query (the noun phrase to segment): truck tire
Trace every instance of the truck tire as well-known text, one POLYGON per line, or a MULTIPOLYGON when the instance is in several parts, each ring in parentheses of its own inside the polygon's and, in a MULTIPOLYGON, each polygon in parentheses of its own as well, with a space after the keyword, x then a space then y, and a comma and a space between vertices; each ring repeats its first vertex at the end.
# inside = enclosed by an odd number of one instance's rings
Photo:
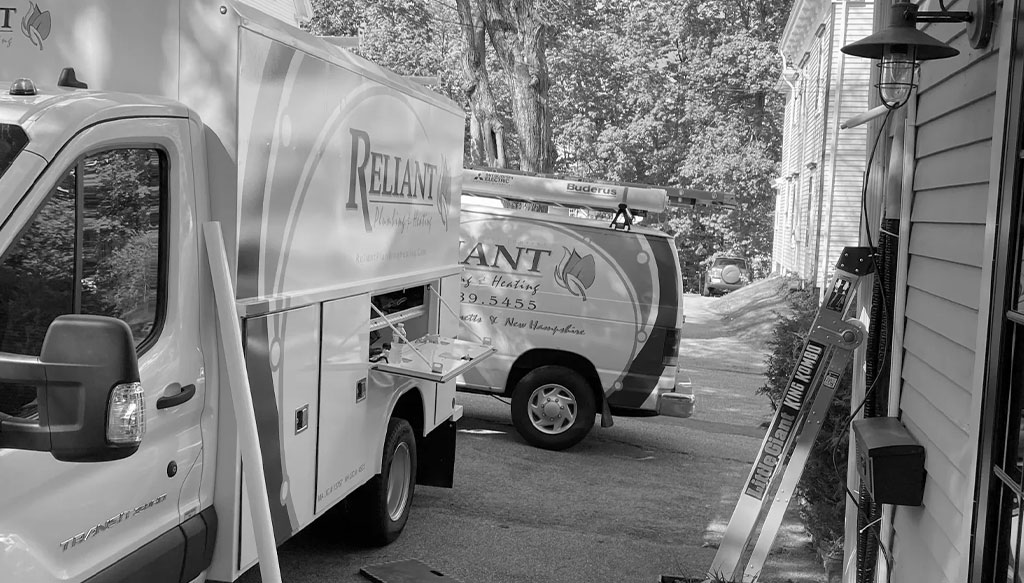
POLYGON ((398 538, 407 523, 414 493, 417 464, 417 456, 415 434, 410 424, 405 419, 393 418, 389 420, 384 445, 381 472, 351 494, 345 502, 355 537, 364 544, 375 546, 385 546, 398 538))
POLYGON ((512 395, 511 412, 513 424, 521 436, 531 445, 548 450, 563 450, 576 444, 586 436, 594 424, 596 412, 595 396, 591 387, 579 373, 561 366, 550 365, 537 368, 525 375, 517 384, 512 395))

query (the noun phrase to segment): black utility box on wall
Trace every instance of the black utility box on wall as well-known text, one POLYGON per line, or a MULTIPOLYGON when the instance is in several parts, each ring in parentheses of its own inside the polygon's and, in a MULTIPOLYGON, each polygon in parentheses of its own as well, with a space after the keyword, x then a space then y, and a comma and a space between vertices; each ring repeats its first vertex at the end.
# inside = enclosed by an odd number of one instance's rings
POLYGON ((919 506, 922 502, 925 476, 924 461, 925 456, 924 447, 916 441, 898 419, 891 417, 878 417, 853 421, 853 431, 856 442, 856 460, 862 488, 867 488, 875 503, 914 506, 919 506))

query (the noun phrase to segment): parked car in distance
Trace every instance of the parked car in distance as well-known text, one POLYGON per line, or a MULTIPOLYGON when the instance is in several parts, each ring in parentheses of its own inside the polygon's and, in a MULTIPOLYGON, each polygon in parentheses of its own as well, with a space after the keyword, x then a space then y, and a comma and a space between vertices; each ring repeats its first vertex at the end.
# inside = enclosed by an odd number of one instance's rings
POLYGON ((714 259, 711 265, 706 272, 702 292, 702 296, 719 295, 741 288, 750 282, 750 274, 746 258, 723 256, 714 259))

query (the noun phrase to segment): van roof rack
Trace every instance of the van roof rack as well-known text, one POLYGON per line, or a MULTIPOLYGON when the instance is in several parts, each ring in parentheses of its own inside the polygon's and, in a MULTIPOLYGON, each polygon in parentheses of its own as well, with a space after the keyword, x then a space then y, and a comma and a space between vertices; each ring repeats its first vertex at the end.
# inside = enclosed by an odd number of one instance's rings
MULTIPOLYGON (((630 213, 663 212, 670 206, 714 206, 735 207, 735 196, 729 193, 621 182, 614 182, 506 169, 468 167, 464 169, 462 189, 466 194, 500 199, 616 213, 617 217, 630 213)), ((631 221, 626 219, 626 229, 631 221)))
POLYGON ((462 187, 465 194, 572 208, 577 208, 616 213, 622 204, 635 211, 664 212, 669 202, 666 189, 651 186, 577 179, 569 177, 539 174, 503 169, 479 168, 465 168, 462 187))

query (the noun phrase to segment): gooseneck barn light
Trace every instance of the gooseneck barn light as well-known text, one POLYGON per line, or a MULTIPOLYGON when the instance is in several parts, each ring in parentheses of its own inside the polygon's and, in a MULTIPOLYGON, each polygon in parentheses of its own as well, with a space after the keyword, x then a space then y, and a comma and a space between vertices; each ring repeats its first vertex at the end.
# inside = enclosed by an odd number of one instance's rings
POLYGON ((876 86, 883 104, 890 109, 897 109, 906 103, 916 85, 915 80, 920 61, 946 58, 958 55, 958 50, 916 29, 917 23, 967 23, 968 37, 973 48, 981 48, 987 45, 991 37, 993 17, 993 0, 970 0, 970 11, 947 11, 940 0, 940 11, 919 11, 918 6, 908 2, 896 2, 891 8, 891 24, 881 31, 841 48, 842 52, 850 55, 879 60, 880 77, 876 86))

